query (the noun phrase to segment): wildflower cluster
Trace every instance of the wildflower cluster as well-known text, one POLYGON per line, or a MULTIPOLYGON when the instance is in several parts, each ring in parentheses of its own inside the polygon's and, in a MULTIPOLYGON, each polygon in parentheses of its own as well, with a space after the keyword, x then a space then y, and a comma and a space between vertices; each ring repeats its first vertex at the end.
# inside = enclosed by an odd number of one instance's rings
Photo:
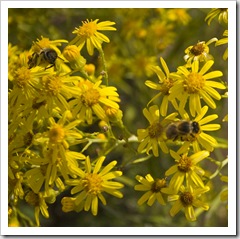
MULTIPOLYGON (((162 205, 166 204, 165 199, 170 202, 175 201, 170 211, 170 215, 174 216, 183 208, 187 221, 197 221, 194 207, 204 210, 209 210, 209 205, 204 199, 203 195, 210 190, 209 183, 213 176, 206 176, 206 169, 200 166, 201 161, 208 158, 218 164, 218 160, 210 158, 210 155, 219 145, 215 137, 211 136, 211 132, 221 129, 221 125, 211 122, 218 118, 218 114, 208 114, 209 107, 214 110, 217 108, 217 102, 223 99, 222 95, 227 88, 226 84, 221 79, 223 73, 219 70, 211 70, 214 64, 214 59, 210 52, 208 45, 214 42, 218 45, 223 44, 223 39, 218 41, 215 37, 206 42, 204 41, 198 42, 194 45, 187 47, 184 58, 186 64, 182 66, 177 67, 176 72, 170 72, 166 62, 161 56, 160 58, 161 66, 152 66, 151 69, 157 76, 159 81, 158 83, 148 80, 145 82, 146 86, 157 91, 156 95, 150 100, 143 112, 149 123, 148 127, 137 131, 139 143, 138 152, 150 154, 151 150, 154 156, 158 158, 160 154, 159 149, 163 152, 159 160, 164 160, 165 154, 169 153, 176 163, 165 171, 165 178, 160 179, 158 178, 154 179, 149 173, 144 177, 137 175, 136 178, 140 184, 135 186, 135 190, 147 192, 139 199, 138 204, 140 205, 147 201, 147 205, 151 206, 156 199, 162 205)), ((213 17, 213 14, 220 12, 213 9, 206 18, 209 25, 213 17)), ((226 10, 220 11, 222 15, 219 20, 227 21, 226 10)), ((226 191, 221 194, 222 200, 226 200, 226 191)), ((223 58, 226 59, 226 51, 223 58)), ((219 168, 218 174, 221 175, 219 168)))
MULTIPOLYGON (((214 194, 213 177, 227 183, 227 174, 221 170, 227 163, 227 155, 221 160, 216 152, 219 148, 226 149, 228 144, 216 134, 223 126, 219 120, 218 108, 225 102, 227 94, 227 85, 224 70, 215 68, 215 55, 211 48, 227 43, 227 38, 219 39, 214 36, 210 39, 200 39, 185 48, 181 56, 183 63, 179 66, 170 61, 167 54, 177 37, 176 29, 187 26, 193 20, 187 9, 111 9, 110 18, 117 22, 87 19, 72 29, 73 39, 51 39, 45 36, 41 36, 32 42, 32 46, 23 52, 19 47, 8 43, 8 80, 9 84, 8 99, 8 196, 9 226, 42 226, 42 217, 47 218, 54 217, 49 209, 60 201, 62 213, 72 212, 80 218, 88 212, 100 221, 101 214, 119 218, 116 207, 121 208, 122 213, 148 213, 149 208, 142 205, 153 206, 156 201, 159 205, 159 217, 173 217, 183 210, 187 223, 196 221, 198 216, 209 209, 214 197, 219 197, 223 202, 227 201, 227 186, 220 190, 219 195, 214 194), (35 221, 24 212, 25 207, 32 208, 35 221), (146 119, 145 123, 140 111, 146 119), (144 163, 150 163, 145 168, 144 163), (217 170, 212 172, 215 165, 217 170), (133 106, 130 101, 135 101, 133 106)), ((206 28, 216 16, 221 24, 227 24, 227 9, 212 9, 206 17, 206 28)), ((139 224, 137 217, 125 222, 139 224)), ((222 117, 222 122, 227 121, 227 115, 222 117)), ((228 59, 226 50, 222 59, 228 59)), ((228 37, 227 28, 223 35, 228 37)))
MULTIPOLYGON (((67 40, 53 40, 43 37, 34 42, 30 50, 21 53, 16 46, 9 45, 9 80, 11 84, 9 91, 9 196, 10 223, 14 218, 19 218, 21 214, 17 208, 20 200, 24 200, 29 205, 34 207, 35 213, 36 225, 40 225, 39 216, 40 212, 45 218, 49 218, 48 204, 54 203, 58 195, 70 188, 74 197, 62 197, 63 211, 67 212, 72 211, 91 210, 93 215, 97 215, 98 209, 98 198, 106 206, 105 192, 119 198, 124 197, 119 190, 123 187, 123 183, 112 181, 116 178, 121 176, 122 172, 114 169, 118 161, 114 160, 105 165, 106 155, 102 151, 99 155, 88 148, 94 143, 106 143, 106 135, 99 130, 91 133, 86 129, 102 121, 107 128, 107 134, 117 141, 111 129, 112 124, 122 128, 122 115, 119 105, 120 99, 116 88, 105 84, 108 80, 106 75, 95 76, 95 66, 87 63, 85 58, 80 53, 86 42, 88 52, 91 56, 95 49, 102 51, 101 46, 103 42, 109 42, 108 38, 99 31, 106 30, 117 30, 111 26, 116 23, 108 21, 98 23, 98 20, 92 21, 87 20, 78 28, 72 32, 77 35, 69 44, 67 40), (65 44, 65 48, 61 52, 60 47, 65 44)), ((25 219, 21 218, 20 223, 24 225, 25 219)))

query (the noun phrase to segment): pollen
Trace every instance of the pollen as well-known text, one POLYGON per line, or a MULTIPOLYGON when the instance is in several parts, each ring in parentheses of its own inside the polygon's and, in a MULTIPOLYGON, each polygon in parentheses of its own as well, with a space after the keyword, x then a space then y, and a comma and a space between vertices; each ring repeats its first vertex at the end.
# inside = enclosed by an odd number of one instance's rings
POLYGON ((205 45, 203 42, 199 42, 201 43, 198 43, 192 47, 190 51, 193 55, 197 56, 202 54, 204 52, 205 48, 204 44, 205 45))
POLYGON ((160 122, 156 122, 152 124, 148 127, 148 131, 150 138, 157 138, 161 136, 163 134, 164 130, 164 129, 160 122))
POLYGON ((169 91, 173 85, 174 82, 173 79, 169 78, 166 78, 163 82, 161 92, 165 94, 165 95, 169 95, 169 91))
POLYGON ((39 196, 33 192, 31 190, 25 197, 26 202, 30 205, 33 206, 39 206, 39 196))
POLYGON ((83 104, 89 107, 93 106, 93 105, 98 103, 99 102, 100 94, 98 90, 96 89, 91 88, 83 93, 81 97, 81 102, 82 100, 83 104))
POLYGON ((62 83, 63 84, 60 77, 56 76, 45 76, 47 77, 43 77, 43 84, 46 92, 51 95, 57 95, 60 91, 62 87, 62 83))
POLYGON ((33 45, 32 49, 34 52, 38 52, 45 48, 48 48, 50 44, 50 40, 47 38, 42 37, 42 38, 40 41, 38 38, 38 42, 33 45))
POLYGON ((191 166, 192 166, 192 162, 191 158, 190 158, 185 155, 183 155, 180 160, 178 166, 179 171, 186 172, 188 172, 189 171, 191 166))
POLYGON ((194 199, 192 194, 189 192, 185 192, 180 195, 180 199, 184 207, 191 205, 192 205, 193 201, 193 199, 194 199))
POLYGON ((52 143, 57 143, 62 142, 65 136, 65 132, 61 125, 55 124, 57 125, 55 125, 50 129, 49 134, 49 138, 52 143))
POLYGON ((185 91, 190 94, 194 93, 198 93, 204 86, 205 84, 205 80, 201 74, 195 72, 191 72, 193 73, 190 73, 186 79, 185 78, 184 87, 185 91))
POLYGON ((83 186, 85 189, 85 191, 93 195, 97 195, 101 193, 102 189, 102 183, 103 181, 101 177, 97 174, 93 173, 88 173, 82 181, 83 185, 83 186))
POLYGON ((151 191, 156 193, 159 192, 160 192, 161 188, 167 187, 166 186, 166 180, 164 179, 158 179, 158 177, 152 185, 151 190, 151 191))
POLYGON ((84 25, 78 28, 75 29, 79 32, 77 32, 78 35, 84 37, 84 38, 88 38, 93 37, 97 30, 97 25, 96 23, 91 21, 90 23, 88 19, 87 21, 82 21, 83 24, 84 25))
POLYGON ((30 70, 26 67, 24 66, 22 67, 15 72, 15 76, 16 82, 19 88, 22 88, 29 84, 29 83, 31 80, 32 79, 30 70))

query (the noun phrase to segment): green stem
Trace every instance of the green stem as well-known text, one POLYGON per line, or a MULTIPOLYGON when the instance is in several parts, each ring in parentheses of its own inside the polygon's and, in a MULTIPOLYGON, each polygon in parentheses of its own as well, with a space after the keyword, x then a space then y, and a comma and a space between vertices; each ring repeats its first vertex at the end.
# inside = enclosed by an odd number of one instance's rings
POLYGON ((103 77, 104 77, 106 81, 106 85, 108 86, 108 75, 106 66, 106 62, 103 50, 101 49, 103 48, 99 49, 98 50, 101 56, 103 65, 103 74, 104 72, 103 77))
POLYGON ((219 165, 215 172, 209 177, 209 181, 210 180, 217 176, 222 168, 228 163, 228 158, 227 158, 221 162, 219 162, 219 164, 217 165, 219 165))

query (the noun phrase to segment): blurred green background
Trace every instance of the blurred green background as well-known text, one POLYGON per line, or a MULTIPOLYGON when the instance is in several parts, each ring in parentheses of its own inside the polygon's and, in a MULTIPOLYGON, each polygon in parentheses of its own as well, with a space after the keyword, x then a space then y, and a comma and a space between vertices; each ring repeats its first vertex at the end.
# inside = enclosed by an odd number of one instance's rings
MULTIPOLYGON (((188 46, 193 45, 200 41, 207 41, 214 37, 221 39, 224 31, 227 27, 219 24, 216 18, 209 27, 204 19, 211 9, 187 9, 185 14, 189 16, 189 21, 183 22, 181 18, 173 19, 169 16, 169 9, 40 9, 9 9, 9 27, 8 32, 9 42, 23 50, 28 50, 37 38, 46 37, 52 40, 59 39, 66 39, 71 42, 75 35, 71 33, 75 28, 81 26, 83 21, 90 19, 102 21, 112 21, 116 23, 117 31, 101 32, 109 37, 110 43, 102 43, 109 72, 109 84, 117 87, 121 100, 120 106, 123 112, 123 121, 129 131, 136 135, 136 129, 147 127, 147 122, 142 113, 142 109, 146 107, 148 102, 157 92, 145 86, 144 81, 149 80, 158 82, 157 76, 147 70, 148 65, 160 65, 159 56, 163 57, 171 71, 176 71, 177 67, 185 64, 183 59, 184 51, 188 46)), ((136 202, 143 193, 134 191, 133 187, 137 182, 134 176, 138 174, 144 176, 148 173, 156 177, 164 177, 164 172, 174 163, 172 158, 163 154, 156 158, 152 158, 142 163, 132 164, 132 160, 142 157, 129 148, 121 145, 107 156, 109 160, 117 159, 126 178, 126 185, 123 190, 124 198, 120 200, 106 194, 107 206, 99 205, 99 213, 95 218, 90 212, 72 213, 63 213, 61 209, 61 196, 55 204, 49 206, 50 219, 41 218, 42 226, 53 226, 57 227, 72 226, 106 226, 124 227, 133 226, 154 226, 158 227, 179 226, 227 226, 227 211, 224 204, 219 201, 219 193, 224 185, 217 176, 212 182, 213 188, 206 196, 211 208, 208 212, 201 214, 195 223, 187 222, 183 213, 178 213, 173 219, 169 214, 170 204, 164 207, 156 203, 151 207, 144 205, 139 207, 136 202)), ((222 122, 223 117, 227 114, 227 98, 217 102, 217 110, 209 109, 208 114, 218 114, 219 118, 212 123, 221 123, 221 130, 210 133, 215 137, 227 139, 227 123, 222 122)), ((211 70, 221 70, 224 75, 221 79, 227 83, 227 62, 221 58, 227 46, 214 47, 213 43, 210 47, 210 53, 214 56, 215 62, 211 70)), ((98 75, 102 70, 97 51, 90 57, 84 49, 80 52, 87 59, 87 63, 93 63, 97 66, 96 73, 98 75)), ((220 161, 227 157, 227 149, 216 149, 210 156, 220 161)), ((206 160, 201 167, 212 172, 216 171, 216 166, 206 160)), ((29 208, 22 202, 21 206, 23 211, 33 218, 33 208, 29 208)), ((227 176, 227 166, 222 173, 227 176)), ((137 144, 132 144, 133 148, 137 149, 137 144)), ((63 196, 70 195, 66 191, 63 196)))

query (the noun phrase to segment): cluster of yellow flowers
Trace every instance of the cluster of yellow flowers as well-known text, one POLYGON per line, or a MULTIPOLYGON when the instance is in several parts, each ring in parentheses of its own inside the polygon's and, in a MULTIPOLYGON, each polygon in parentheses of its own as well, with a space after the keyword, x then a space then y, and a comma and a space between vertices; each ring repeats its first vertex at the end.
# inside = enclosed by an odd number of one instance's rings
MULTIPOLYGON (((69 196, 61 197, 62 212, 72 212, 91 211, 95 217, 98 213, 99 199, 103 206, 107 204, 105 193, 122 199, 123 193, 119 190, 124 187, 123 171, 116 167, 118 161, 107 157, 109 152, 120 144, 127 144, 132 141, 138 143, 137 154, 152 154, 156 158, 169 154, 175 160, 175 164, 165 171, 165 178, 155 178, 149 173, 144 177, 137 174, 136 179, 140 184, 134 186, 134 190, 146 192, 138 201, 139 206, 145 202, 151 207, 156 200, 162 205, 175 200, 170 212, 171 217, 175 215, 184 207, 186 219, 193 222, 196 218, 193 206, 207 211, 210 207, 201 197, 210 190, 208 183, 212 178, 205 175, 205 170, 198 164, 204 159, 208 158, 210 154, 218 145, 217 139, 207 133, 220 129, 220 124, 208 124, 219 117, 215 114, 207 115, 209 107, 216 110, 216 101, 222 100, 222 95, 215 89, 226 90, 226 84, 217 79, 224 74, 219 70, 209 71, 214 63, 213 56, 209 54, 209 44, 216 42, 216 46, 226 43, 226 39, 218 40, 214 37, 206 43, 203 41, 187 48, 184 57, 186 64, 178 67, 176 72, 170 72, 165 60, 160 56, 161 67, 151 65, 148 69, 157 75, 159 82, 146 81, 145 85, 159 92, 149 102, 143 113, 149 123, 146 129, 137 129, 137 136, 130 134, 123 122, 123 113, 120 107, 120 97, 115 86, 111 86, 107 64, 102 47, 103 42, 110 43, 109 38, 100 31, 116 31, 114 21, 84 20, 81 26, 75 28, 72 33, 77 35, 71 42, 63 39, 54 40, 44 37, 33 42, 31 49, 22 52, 15 46, 9 45, 8 65, 9 69, 8 115, 9 119, 8 133, 9 141, 8 155, 9 175, 9 226, 40 226, 40 212, 45 218, 49 218, 48 205, 56 202, 56 198, 64 192, 69 192, 69 196), (87 62, 87 57, 80 54, 84 49, 91 57, 97 49, 101 61, 102 69, 100 75, 96 74, 95 65, 87 62), (34 207, 36 224, 19 210, 18 205, 21 200, 34 207), (121 138, 114 133, 113 126, 121 132, 121 138)), ((186 24, 190 17, 180 10, 176 11, 169 11, 168 16, 174 23, 178 12, 181 17, 182 24, 186 24)), ((138 38, 145 38, 146 33, 142 27, 134 26, 135 32, 138 38)), ((209 24, 213 17, 219 15, 218 11, 212 12, 206 19, 209 24)), ((227 22, 226 8, 222 13, 221 21, 227 22)), ((156 25, 152 30, 159 33, 161 25, 156 25)), ((165 45, 159 43, 158 48, 163 49, 165 45)), ((222 197, 226 200, 226 191, 222 197)), ((226 50, 223 59, 227 58, 226 50)))
POLYGON ((35 42, 29 51, 19 53, 16 47, 9 46, 9 80, 12 85, 9 94, 9 206, 13 218, 17 213, 15 207, 20 199, 24 199, 30 205, 35 206, 35 220, 40 226, 39 215, 40 211, 44 217, 49 218, 47 203, 54 203, 57 195, 72 186, 71 194, 77 194, 76 197, 66 197, 62 198, 63 212, 73 211, 91 210, 93 215, 97 215, 98 209, 98 198, 106 206, 106 202, 103 191, 119 198, 123 196, 119 189, 123 188, 123 183, 111 181, 122 175, 122 171, 112 170, 118 161, 114 160, 104 166, 105 155, 98 155, 97 159, 90 159, 89 155, 85 153, 91 144, 96 142, 103 143, 107 141, 105 136, 101 131, 105 128, 110 138, 115 139, 114 135, 110 128, 110 123, 122 128, 122 113, 119 107, 120 98, 115 87, 108 85, 107 73, 95 77, 95 66, 91 64, 86 64, 86 60, 80 55, 80 51, 86 43, 88 53, 92 55, 95 47, 102 54, 102 42, 109 42, 108 38, 98 31, 105 30, 116 30, 112 25, 116 24, 109 21, 98 23, 98 20, 92 21, 87 21, 73 31, 77 36, 69 43, 65 40, 57 40, 53 41, 43 37, 35 42), (99 132, 89 133, 87 127, 94 124, 101 121, 99 132), (61 54, 59 47, 63 43, 68 43, 61 54), (75 75, 76 71, 81 74, 75 75), (106 84, 102 83, 105 79, 106 84))
MULTIPOLYGON (((212 136, 206 133, 221 129, 219 124, 207 124, 218 118, 217 114, 207 115, 209 107, 216 110, 216 104, 214 100, 221 100, 223 96, 215 89, 226 90, 226 84, 218 78, 224 74, 219 70, 208 72, 214 63, 213 56, 209 54, 209 49, 208 45, 213 42, 216 42, 216 46, 222 44, 222 40, 213 38, 206 43, 203 41, 188 47, 185 51, 186 55, 184 57, 186 64, 177 68, 177 72, 170 72, 166 63, 162 57, 160 57, 162 68, 158 66, 152 66, 152 70, 156 73, 160 83, 156 83, 148 80, 145 82, 146 86, 159 92, 149 101, 148 105, 155 101, 160 103, 144 109, 143 113, 149 123, 148 127, 144 129, 138 129, 137 133, 140 143, 138 149, 139 154, 145 152, 148 154, 151 150, 155 157, 159 157, 159 147, 164 154, 169 153, 176 163, 168 169, 165 173, 166 178, 153 178, 150 173, 143 177, 137 174, 136 178, 140 184, 135 186, 135 190, 142 191, 147 191, 138 201, 139 206, 145 202, 150 206, 157 200, 162 205, 166 205, 163 194, 168 195, 167 202, 175 201, 170 211, 170 215, 174 216, 183 208, 187 221, 196 221, 196 215, 193 207, 209 210, 209 206, 206 202, 202 201, 203 194, 210 191, 209 182, 212 177, 205 176, 205 170, 198 164, 203 160, 210 156, 210 154, 218 145, 217 140, 212 136), (171 103, 173 113, 167 115, 169 107, 169 103, 171 103), (168 148, 170 147, 178 150, 176 152, 168 148), (158 97, 162 100, 157 101, 158 97)), ((221 19, 227 22, 227 9, 213 9, 206 18, 206 21, 219 14, 225 15, 221 19)), ((226 51, 223 57, 226 60, 226 51)), ((222 196, 226 200, 226 195, 222 196)))

